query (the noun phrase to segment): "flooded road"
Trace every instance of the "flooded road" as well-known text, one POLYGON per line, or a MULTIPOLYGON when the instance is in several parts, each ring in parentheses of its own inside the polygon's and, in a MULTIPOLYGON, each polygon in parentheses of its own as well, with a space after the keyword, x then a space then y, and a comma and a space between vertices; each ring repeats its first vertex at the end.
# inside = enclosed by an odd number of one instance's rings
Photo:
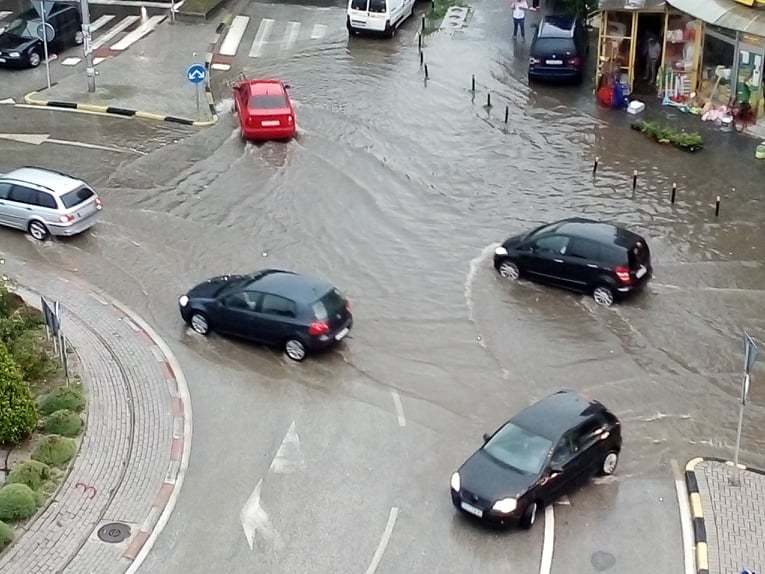
MULTIPOLYGON (((485 2, 461 32, 429 34, 424 48, 430 79, 425 83, 417 51, 417 20, 406 23, 392 42, 352 38, 329 31, 321 48, 297 43, 294 51, 257 59, 237 55, 230 72, 215 78, 222 119, 214 128, 197 132, 143 123, 43 112, 2 112, 15 129, 66 130, 83 140, 138 150, 132 154, 40 145, 36 163, 80 173, 98 187, 106 203, 103 222, 85 237, 39 245, 16 233, 0 230, 3 253, 75 271, 138 311, 167 338, 188 374, 194 407, 195 435, 190 469, 177 509, 143 571, 208 573, 225 565, 233 571, 294 572, 362 572, 369 567, 391 515, 395 522, 379 572, 540 571, 543 524, 527 533, 486 533, 454 513, 447 496, 449 474, 479 445, 481 433, 493 430, 521 407, 562 387, 584 390, 607 403, 625 422, 625 446, 617 478, 580 492, 558 513, 555 572, 564 572, 568 556, 608 551, 623 571, 641 573, 648 559, 661 571, 681 568, 679 524, 668 462, 702 454, 732 455, 743 354, 741 328, 760 340, 764 337, 761 172, 745 139, 733 133, 710 138, 706 150, 693 155, 660 146, 629 129, 627 118, 596 108, 587 89, 528 87, 525 76, 526 49, 505 39, 510 20, 501 2, 485 2), (349 295, 357 322, 350 340, 338 351, 295 366, 276 353, 216 337, 201 340, 184 329, 175 307, 178 294, 213 274, 282 266, 328 278, 349 295), (648 238, 656 274, 647 292, 623 305, 602 310, 590 299, 524 283, 503 282, 490 266, 493 247, 512 233, 573 214, 622 222, 648 238), (290 144, 243 144, 221 85, 243 69, 248 75, 279 76, 291 84, 301 135, 290 144), (636 562, 620 532, 631 516, 663 524, 640 536, 647 548, 672 547, 636 562), (291 473, 274 472, 271 464, 292 424, 300 439, 301 462, 291 473), (258 488, 261 514, 250 543, 240 525, 241 511, 258 488), (719 219, 712 213, 716 194, 724 198, 719 219), (678 182, 678 202, 669 205, 671 182, 678 182), (631 193, 632 170, 639 171, 638 189, 631 193), (474 98, 469 90, 473 73, 479 85, 474 98), (591 175, 594 157, 601 158, 596 178, 591 175), (493 108, 484 108, 490 90, 493 108)), ((765 390, 754 375, 742 445, 746 462, 761 463, 765 445, 765 390)), ((25 162, 29 149, 1 141, 0 171, 25 162)), ((253 4, 252 14, 290 20, 290 5, 253 4)), ((343 9, 323 6, 317 19, 337 18, 342 32, 343 9)), ((308 25, 312 7, 303 5, 293 10, 308 25)))

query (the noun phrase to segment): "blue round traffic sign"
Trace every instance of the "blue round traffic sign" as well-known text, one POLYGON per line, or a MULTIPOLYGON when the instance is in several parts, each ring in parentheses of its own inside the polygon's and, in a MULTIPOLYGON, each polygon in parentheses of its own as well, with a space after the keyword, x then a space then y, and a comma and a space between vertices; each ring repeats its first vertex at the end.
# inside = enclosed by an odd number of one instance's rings
POLYGON ((191 83, 196 84, 203 82, 207 77, 207 71, 203 65, 199 64, 193 64, 188 68, 187 73, 187 78, 191 83))
POLYGON ((46 22, 38 25, 36 29, 36 34, 39 40, 43 42, 50 42, 54 39, 55 35, 55 31, 53 27, 50 23, 46 22))

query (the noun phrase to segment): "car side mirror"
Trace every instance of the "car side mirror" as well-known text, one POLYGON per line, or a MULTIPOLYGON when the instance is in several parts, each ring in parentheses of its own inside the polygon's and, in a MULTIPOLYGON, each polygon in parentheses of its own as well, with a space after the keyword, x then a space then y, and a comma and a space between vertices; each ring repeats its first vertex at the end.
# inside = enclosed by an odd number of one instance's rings
POLYGON ((487 433, 484 433, 483 435, 483 439, 484 443, 487 443, 489 441, 491 437, 492 436, 487 433))

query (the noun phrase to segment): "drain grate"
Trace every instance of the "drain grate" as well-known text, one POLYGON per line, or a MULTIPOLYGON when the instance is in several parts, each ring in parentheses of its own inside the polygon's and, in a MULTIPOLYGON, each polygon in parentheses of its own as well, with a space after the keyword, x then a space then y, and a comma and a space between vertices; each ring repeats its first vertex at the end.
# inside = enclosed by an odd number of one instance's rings
POLYGON ((109 523, 102 526, 98 531, 97 535, 102 541, 110 543, 118 543, 123 541, 130 536, 130 527, 124 523, 109 523))

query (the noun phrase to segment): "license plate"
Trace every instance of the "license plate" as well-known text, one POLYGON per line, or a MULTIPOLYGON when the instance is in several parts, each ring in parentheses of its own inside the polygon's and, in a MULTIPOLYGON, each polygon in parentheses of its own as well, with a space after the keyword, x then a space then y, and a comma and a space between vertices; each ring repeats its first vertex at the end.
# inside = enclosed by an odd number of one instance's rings
POLYGON ((272 120, 268 121, 262 121, 261 124, 262 126, 267 127, 279 126, 280 122, 277 120, 272 120))
POLYGON ((647 272, 647 268, 645 266, 641 266, 639 270, 636 273, 636 277, 639 278, 643 277, 647 272))
POLYGON ((349 331, 349 328, 345 328, 338 332, 335 336, 336 341, 340 341, 341 340, 348 335, 349 331))
POLYGON ((482 510, 467 503, 463 501, 461 504, 461 508, 468 513, 473 515, 479 517, 479 518, 483 516, 483 512, 482 510))
POLYGON ((560 60, 546 60, 546 64, 549 65, 562 65, 564 61, 560 60))

